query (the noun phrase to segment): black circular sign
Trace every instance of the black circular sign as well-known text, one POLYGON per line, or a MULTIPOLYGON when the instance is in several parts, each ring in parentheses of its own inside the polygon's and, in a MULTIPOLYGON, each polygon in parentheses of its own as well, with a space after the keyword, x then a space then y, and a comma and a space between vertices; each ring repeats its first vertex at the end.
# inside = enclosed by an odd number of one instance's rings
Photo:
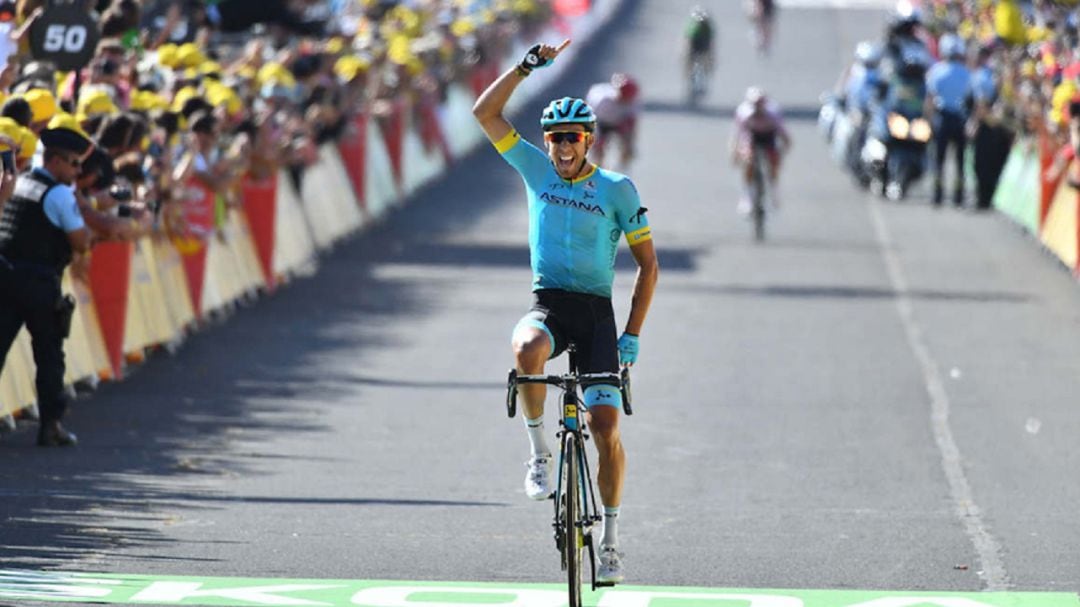
POLYGON ((59 70, 66 71, 80 69, 88 64, 93 56, 100 37, 99 25, 88 12, 73 4, 56 4, 48 7, 32 26, 30 33, 30 44, 32 56, 37 60, 46 60, 52 62, 59 70))

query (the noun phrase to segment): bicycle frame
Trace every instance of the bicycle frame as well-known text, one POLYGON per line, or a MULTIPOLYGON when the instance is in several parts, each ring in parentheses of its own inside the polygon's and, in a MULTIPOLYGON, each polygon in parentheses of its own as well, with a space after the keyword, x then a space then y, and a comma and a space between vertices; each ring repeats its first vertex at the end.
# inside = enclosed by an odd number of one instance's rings
POLYGON ((562 392, 562 413, 558 435, 560 442, 556 491, 554 495, 554 520, 553 525, 556 547, 560 551, 562 569, 568 572, 570 607, 581 606, 581 554, 587 547, 590 558, 592 588, 614 585, 596 581, 596 565, 592 534, 593 529, 602 519, 584 445, 588 438, 582 418, 587 408, 579 396, 579 390, 594 385, 618 385, 623 398, 623 408, 627 415, 631 415, 628 369, 624 368, 621 373, 578 373, 575 349, 571 343, 569 350, 569 373, 562 375, 518 375, 512 368, 508 380, 507 404, 509 417, 515 416, 517 385, 525 383, 544 383, 560 388, 562 392))
POLYGON ((753 142, 751 161, 753 164, 751 168, 753 193, 752 204, 752 215, 755 240, 760 241, 765 238, 765 223, 766 209, 765 196, 769 181, 767 174, 769 162, 764 146, 753 142))

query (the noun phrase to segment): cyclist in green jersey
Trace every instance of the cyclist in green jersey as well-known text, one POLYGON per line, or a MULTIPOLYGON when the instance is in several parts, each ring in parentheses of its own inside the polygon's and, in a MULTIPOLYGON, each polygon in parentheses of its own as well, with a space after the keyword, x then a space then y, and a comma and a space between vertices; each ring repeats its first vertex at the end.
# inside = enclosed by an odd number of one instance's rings
MULTIPOLYGON (((524 140, 502 114, 513 91, 533 70, 550 64, 571 41, 566 40, 559 47, 537 44, 529 50, 521 64, 507 71, 482 93, 473 108, 474 116, 503 158, 522 175, 528 196, 530 257, 533 270, 533 305, 513 330, 512 345, 518 374, 543 374, 546 361, 564 351, 570 341, 576 345, 579 371, 583 373, 617 372, 620 364, 629 365, 637 361, 639 336, 655 289, 659 269, 645 210, 629 177, 591 165, 587 158, 597 120, 585 101, 568 97, 552 101, 542 114, 546 153, 524 140), (624 233, 638 267, 628 320, 619 339, 610 298, 617 242, 624 233)), ((599 453, 598 483, 605 512, 596 579, 616 583, 623 579, 621 555, 618 549, 617 524, 624 478, 625 458, 618 427, 621 396, 615 386, 590 386, 583 395, 589 410, 589 426, 599 453)), ((547 499, 552 492, 552 459, 543 428, 545 385, 532 384, 519 387, 531 446, 525 489, 531 499, 547 499)))
POLYGON ((694 64, 701 61, 705 68, 705 73, 712 73, 715 59, 714 53, 715 43, 715 35, 714 26, 707 11, 702 6, 695 6, 692 11, 684 33, 684 68, 687 79, 689 79, 694 64))

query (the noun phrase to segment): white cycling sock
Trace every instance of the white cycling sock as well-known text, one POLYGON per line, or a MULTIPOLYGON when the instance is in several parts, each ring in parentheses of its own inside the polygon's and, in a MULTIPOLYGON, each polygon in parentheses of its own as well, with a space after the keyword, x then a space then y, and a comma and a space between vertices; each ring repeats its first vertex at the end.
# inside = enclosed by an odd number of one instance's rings
POLYGON ((605 507, 604 511, 602 540, 600 546, 618 546, 618 531, 617 524, 620 507, 605 507))
POLYGON ((535 419, 524 418, 529 437, 531 448, 531 453, 533 456, 540 455, 550 455, 550 451, 546 443, 544 429, 543 416, 535 419))

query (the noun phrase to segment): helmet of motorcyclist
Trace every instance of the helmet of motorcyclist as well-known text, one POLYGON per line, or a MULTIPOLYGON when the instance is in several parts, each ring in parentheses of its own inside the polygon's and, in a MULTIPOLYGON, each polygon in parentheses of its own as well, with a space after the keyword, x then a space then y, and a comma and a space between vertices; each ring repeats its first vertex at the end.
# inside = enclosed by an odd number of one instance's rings
POLYGON ((921 9, 909 0, 899 0, 891 16, 891 22, 896 25, 900 25, 904 24, 911 25, 919 25, 922 21, 922 16, 921 9))
POLYGON ((583 100, 578 98, 564 97, 560 99, 552 100, 544 110, 540 122, 544 131, 549 130, 558 124, 582 124, 586 131, 592 132, 595 128, 596 118, 592 108, 583 100))
POLYGON ((618 92, 620 101, 627 102, 633 102, 637 97, 640 91, 639 85, 634 78, 627 74, 619 72, 612 75, 611 82, 612 87, 618 92))
POLYGON ((966 48, 963 39, 955 33, 947 33, 942 35, 939 41, 939 51, 941 56, 946 59, 962 59, 966 53, 966 48))
POLYGON ((881 61, 883 53, 881 45, 875 43, 870 41, 863 41, 857 44, 855 52, 855 58, 858 63, 869 69, 875 69, 881 61))
POLYGON ((922 20, 921 10, 918 7, 913 5, 907 0, 900 0, 895 10, 890 15, 888 21, 889 30, 891 34, 901 36, 908 36, 913 35, 916 27, 921 24, 922 20))

